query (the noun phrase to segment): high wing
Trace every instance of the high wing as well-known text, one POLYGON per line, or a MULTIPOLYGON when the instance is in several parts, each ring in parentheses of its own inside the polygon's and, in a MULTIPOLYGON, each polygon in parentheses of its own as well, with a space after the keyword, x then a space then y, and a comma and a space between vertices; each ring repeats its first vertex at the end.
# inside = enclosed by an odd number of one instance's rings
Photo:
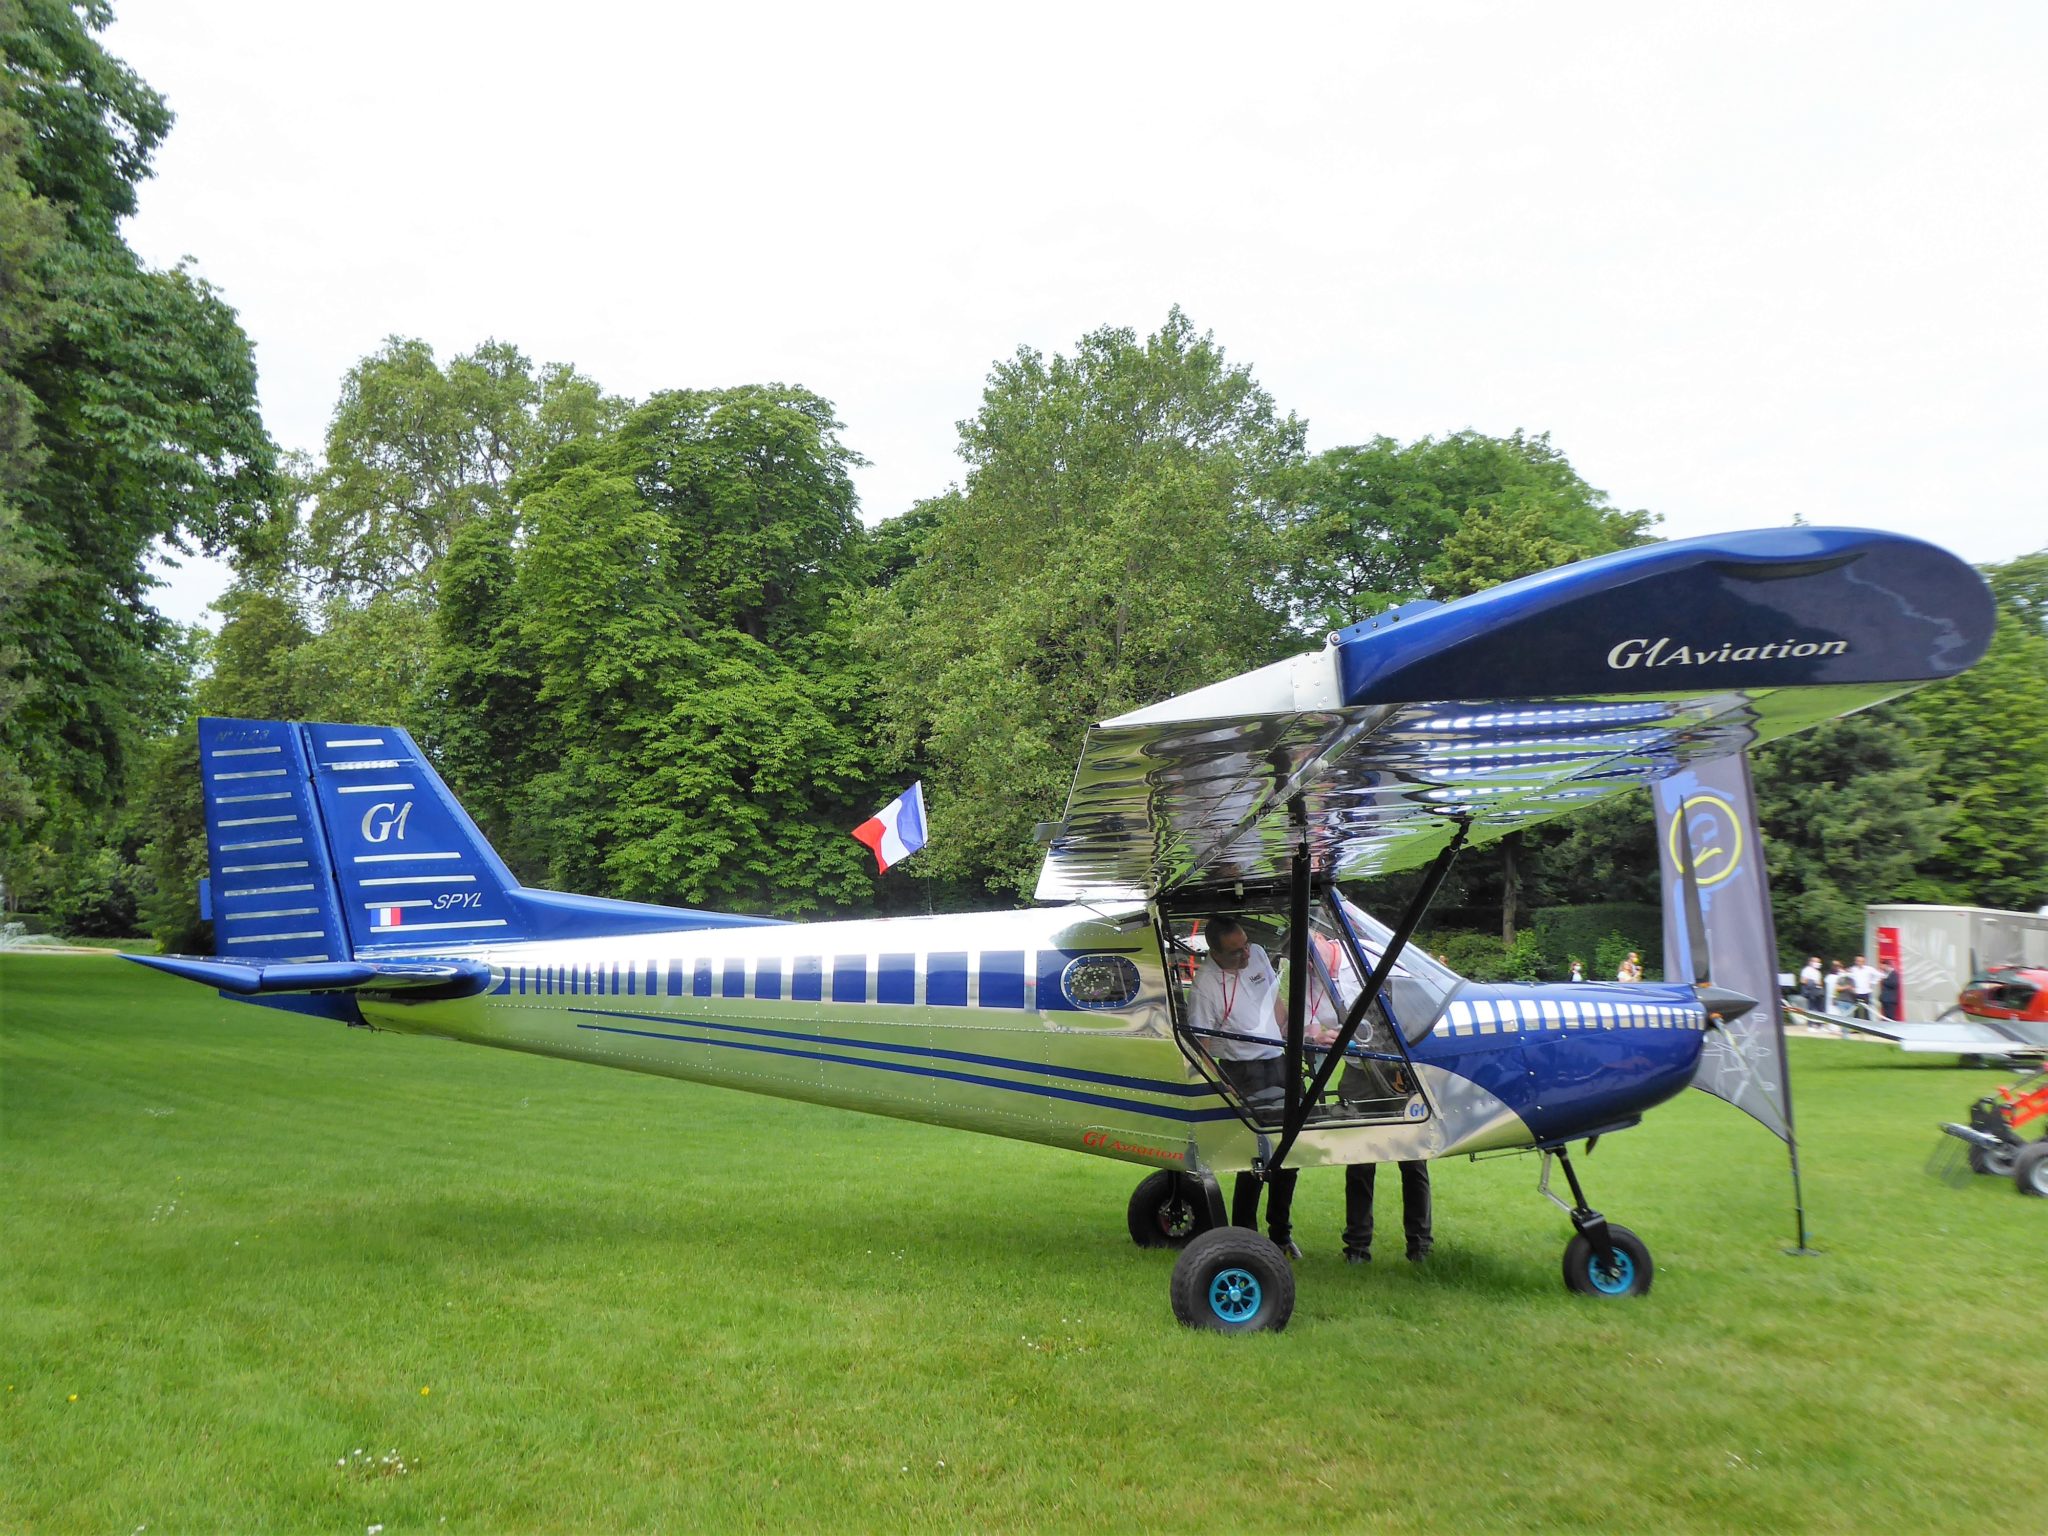
POLYGON ((1105 721, 1088 732, 1063 820, 1049 830, 1039 900, 1123 900, 1192 886, 1278 878, 1304 832, 1317 874, 1345 878, 1383 874, 1425 864, 1464 826, 1481 843, 1666 775, 1693 759, 1721 757, 1966 670, 1989 646, 1996 611, 1985 581, 1965 562, 1921 540, 1857 529, 1786 528, 1655 544, 1568 566, 1446 604, 1414 603, 1332 634, 1322 649, 1105 721))

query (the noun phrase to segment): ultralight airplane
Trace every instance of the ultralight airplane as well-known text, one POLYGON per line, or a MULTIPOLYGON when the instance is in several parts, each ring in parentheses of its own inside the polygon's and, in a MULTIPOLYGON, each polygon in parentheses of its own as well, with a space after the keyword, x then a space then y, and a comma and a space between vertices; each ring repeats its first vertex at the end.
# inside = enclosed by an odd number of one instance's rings
POLYGON ((1611 1297, 1648 1291, 1654 1270, 1646 1244, 1589 1207, 1565 1145, 1628 1128, 1691 1082, 1706 1032, 1751 1002, 1702 984, 1480 985, 1463 980, 1408 943, 1458 850, 1964 670, 1987 648, 1995 610, 1982 578, 1944 550, 1884 532, 1795 527, 1651 545, 1572 565, 1447 604, 1411 603, 1330 635, 1322 648, 1104 722, 1089 730, 1063 819, 1049 826, 1035 909, 806 925, 533 890, 518 883, 402 729, 208 718, 199 724, 216 958, 130 957, 250 1002, 357 1025, 494 1045, 1024 1139, 1146 1166, 1127 1215, 1140 1245, 1179 1247, 1170 1298, 1184 1324, 1230 1332, 1283 1328, 1295 1283, 1284 1251, 1257 1232, 1227 1226, 1217 1175, 1519 1149, 1543 1154, 1539 1189, 1571 1217, 1564 1276, 1574 1290, 1611 1297), (1284 944, 1284 1089, 1245 1098, 1191 1024, 1188 992, 1202 925, 1224 915, 1284 944), (1418 893, 1389 926, 1340 894, 1349 880, 1426 867, 1418 893), (1306 1037, 1319 989, 1343 1025, 1321 1048, 1306 1037), (1548 1189, 1553 1158, 1571 1186, 1570 1205, 1548 1189))

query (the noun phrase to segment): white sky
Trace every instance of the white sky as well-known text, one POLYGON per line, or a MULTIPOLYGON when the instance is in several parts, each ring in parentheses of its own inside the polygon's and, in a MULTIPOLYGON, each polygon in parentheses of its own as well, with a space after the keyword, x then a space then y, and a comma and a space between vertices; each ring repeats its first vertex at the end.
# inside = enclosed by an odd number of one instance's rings
MULTIPOLYGON (((871 521, 959 479, 954 423, 974 410, 990 365, 1023 344, 1058 352, 1103 323, 1154 331, 1175 301, 1309 425, 1314 450, 1385 434, 1547 430, 1585 478, 1678 536, 1806 519, 1906 530, 1984 562, 2048 545, 2039 427, 2048 416, 2048 112, 2048 8, 2035 4, 1112 6, 785 6, 123 0, 108 45, 168 97, 179 117, 128 235, 152 263, 193 254, 256 340, 266 422, 284 447, 317 450, 343 371, 393 332, 427 338, 444 358, 495 335, 628 394, 755 381, 801 383, 837 402, 871 521)), ((194 620, 223 577, 195 566, 160 597, 167 612, 194 620)))

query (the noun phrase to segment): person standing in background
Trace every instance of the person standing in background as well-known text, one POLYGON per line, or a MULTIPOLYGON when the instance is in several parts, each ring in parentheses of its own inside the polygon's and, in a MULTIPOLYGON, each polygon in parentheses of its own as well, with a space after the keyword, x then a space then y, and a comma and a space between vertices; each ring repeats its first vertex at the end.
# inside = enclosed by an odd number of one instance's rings
POLYGON ((1804 1006, 1810 1012, 1820 1013, 1825 1006, 1823 965, 1819 956, 1812 956, 1799 973, 1799 983, 1804 1006))

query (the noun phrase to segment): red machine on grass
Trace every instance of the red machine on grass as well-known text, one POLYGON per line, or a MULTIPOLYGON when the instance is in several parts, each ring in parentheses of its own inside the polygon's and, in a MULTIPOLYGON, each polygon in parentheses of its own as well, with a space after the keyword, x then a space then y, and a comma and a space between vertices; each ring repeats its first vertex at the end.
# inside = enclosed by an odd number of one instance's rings
POLYGON ((2030 1127, 2048 1125, 2048 1070, 2036 1071, 1980 1099, 1971 1107, 1968 1127, 1948 1123, 1942 1129, 1968 1144, 1968 1162, 1972 1172, 2012 1177, 2022 1195, 2048 1197, 2048 1137, 2030 1127))

